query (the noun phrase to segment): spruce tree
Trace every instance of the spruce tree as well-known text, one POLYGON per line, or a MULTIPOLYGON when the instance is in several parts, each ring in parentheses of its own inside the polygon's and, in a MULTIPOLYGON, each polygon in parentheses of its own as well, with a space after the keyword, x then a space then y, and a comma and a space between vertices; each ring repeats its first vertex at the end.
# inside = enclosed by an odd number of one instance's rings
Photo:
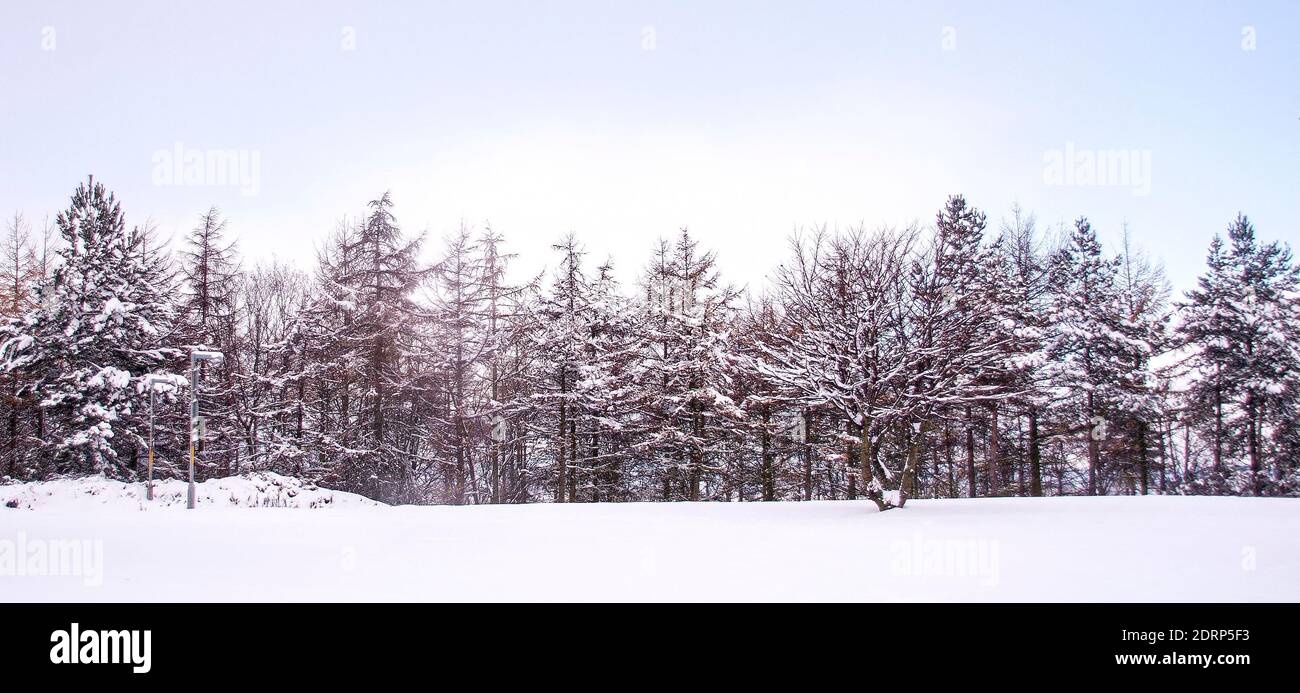
POLYGON ((180 355, 163 341, 171 328, 173 312, 167 287, 159 285, 140 232, 128 233, 118 200, 92 177, 74 191, 69 208, 58 215, 57 224, 63 242, 57 268, 40 289, 41 306, 27 313, 17 331, 2 345, 5 371, 23 371, 29 378, 23 389, 38 398, 44 426, 38 433, 48 460, 46 474, 101 473, 122 479, 134 475, 146 441, 145 420, 148 396, 139 386, 142 376, 161 372, 180 355))
POLYGON ((1081 217, 1076 222, 1064 245, 1053 258, 1050 273, 1052 295, 1047 353, 1050 359, 1046 369, 1064 430, 1081 433, 1087 445, 1087 493, 1094 496, 1105 489, 1102 447, 1117 411, 1127 346, 1119 330, 1121 321, 1116 281, 1119 258, 1106 257, 1095 231, 1087 219, 1081 217))
POLYGON ((1194 426, 1199 436, 1207 440, 1211 457, 1209 478, 1202 480, 1201 489, 1213 492, 1224 492, 1227 486, 1229 450, 1227 422, 1233 416, 1238 384, 1231 372, 1235 336, 1238 330, 1232 304, 1241 291, 1229 270, 1229 261, 1223 238, 1217 234, 1211 243, 1207 257, 1207 271, 1198 278, 1198 287, 1186 293, 1187 299, 1181 306, 1178 334, 1189 351, 1183 363, 1190 381, 1184 397, 1186 425, 1194 426))
POLYGON ((736 422, 745 414, 730 395, 736 357, 730 328, 737 291, 720 281, 714 252, 700 252, 697 242, 684 227, 674 244, 661 242, 643 279, 644 300, 640 314, 640 351, 645 357, 644 370, 638 375, 643 409, 647 413, 648 437, 644 445, 655 461, 663 500, 700 500, 711 469, 718 468, 736 422))

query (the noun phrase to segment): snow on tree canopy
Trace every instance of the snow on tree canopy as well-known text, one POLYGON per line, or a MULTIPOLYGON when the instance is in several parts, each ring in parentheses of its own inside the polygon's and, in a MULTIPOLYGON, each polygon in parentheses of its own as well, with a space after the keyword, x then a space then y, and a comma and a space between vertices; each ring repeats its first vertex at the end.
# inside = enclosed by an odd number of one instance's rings
POLYGON ((56 225, 64 243, 58 254, 59 265, 40 290, 43 305, 28 313, 2 347, 7 370, 20 366, 29 375, 20 394, 33 397, 44 411, 46 426, 45 446, 51 473, 100 473, 126 478, 145 445, 143 410, 148 397, 131 385, 133 379, 152 373, 164 373, 178 354, 163 347, 158 336, 171 322, 170 287, 163 285, 167 275, 154 272, 154 251, 145 246, 146 235, 138 230, 128 231, 117 199, 92 178, 75 190, 68 209, 58 214, 56 225))

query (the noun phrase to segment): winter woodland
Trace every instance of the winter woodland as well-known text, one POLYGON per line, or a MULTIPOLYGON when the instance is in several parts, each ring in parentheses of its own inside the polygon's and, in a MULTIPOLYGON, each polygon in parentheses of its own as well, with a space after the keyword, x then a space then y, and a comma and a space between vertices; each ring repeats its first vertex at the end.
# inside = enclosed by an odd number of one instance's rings
POLYGON ((949 198, 930 223, 886 228, 809 229, 792 236, 761 287, 738 288, 721 275, 704 236, 684 229, 667 236, 627 269, 588 255, 574 234, 558 239, 546 273, 519 281, 506 238, 491 228, 462 228, 440 240, 404 231, 384 193, 323 238, 314 268, 250 263, 240 257, 232 226, 215 207, 198 215, 192 232, 170 244, 151 227, 129 225, 120 200, 91 177, 51 223, 10 216, 0 254, 0 474, 17 481, 93 475, 129 480, 143 478, 152 423, 158 477, 183 476, 188 444, 188 355, 195 347, 222 351, 224 363, 204 366, 197 394, 205 421, 197 471, 200 479, 269 470, 390 503, 476 504, 546 502, 869 499, 885 510, 915 498, 1129 494, 1295 495, 1300 487, 1300 271, 1286 245, 1260 237, 1247 217, 1238 215, 1212 243, 1198 285, 1174 293, 1158 264, 1128 241, 1107 249, 1084 216, 1063 228, 1043 228, 1021 210, 996 223, 960 195, 949 198))

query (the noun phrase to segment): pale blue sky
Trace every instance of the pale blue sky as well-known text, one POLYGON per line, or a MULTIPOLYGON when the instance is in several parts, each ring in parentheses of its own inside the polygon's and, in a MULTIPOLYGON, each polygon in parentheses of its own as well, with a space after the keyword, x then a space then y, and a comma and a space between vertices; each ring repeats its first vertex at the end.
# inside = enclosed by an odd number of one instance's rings
POLYGON ((1224 228, 1239 209, 1252 216, 1264 237, 1300 241, 1300 1, 1262 2, 744 2, 75 2, 6 0, 0 17, 0 214, 19 209, 36 222, 64 207, 76 183, 92 172, 119 194, 131 222, 150 217, 166 232, 181 234, 210 203, 221 206, 249 259, 280 257, 304 262, 335 221, 390 188, 402 226, 440 237, 464 220, 503 231, 529 270, 550 261, 548 245, 569 229, 577 231, 597 258, 613 252, 625 280, 633 279, 654 239, 686 224, 720 253, 723 269, 738 282, 756 282, 784 254, 784 239, 795 225, 929 222, 947 194, 962 192, 997 220, 1017 201, 1049 225, 1085 214, 1113 241, 1126 219, 1137 242, 1165 262, 1178 289, 1193 282, 1211 235, 1224 228), (153 156, 179 142, 188 150, 254 150, 260 158, 258 194, 243 196, 237 186, 155 186, 153 156), (1051 186, 1044 181, 1044 156, 1069 144, 1078 150, 1137 150, 1150 153, 1149 195, 1134 195, 1133 186, 1051 186), (1242 48, 1245 28, 1253 27, 1254 51, 1242 48), (352 27, 356 50, 344 50, 345 27, 352 27))

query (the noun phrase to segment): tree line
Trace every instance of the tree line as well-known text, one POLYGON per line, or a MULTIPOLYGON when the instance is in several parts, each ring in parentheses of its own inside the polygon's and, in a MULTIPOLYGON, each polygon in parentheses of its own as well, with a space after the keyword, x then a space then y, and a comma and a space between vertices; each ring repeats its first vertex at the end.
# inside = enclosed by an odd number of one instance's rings
POLYGON ((1250 220, 1240 214, 1212 244, 1198 285, 1175 298, 1161 268, 1128 242, 1108 251, 1087 219, 1045 231, 1017 208, 996 227, 961 195, 949 197, 930 225, 796 232, 762 290, 741 290, 720 277, 716 256, 686 229, 655 244, 628 287, 617 281, 612 259, 594 263, 573 233, 556 242, 550 271, 517 282, 502 234, 463 226, 429 249, 427 237, 402 231, 386 193, 328 235, 310 272, 281 263, 245 265, 218 209, 208 209, 174 250, 149 225, 128 227, 118 199, 92 178, 77 187, 66 210, 36 232, 20 213, 10 218, 0 260, 0 413, 4 429, 0 472, 15 481, 97 474, 128 480, 141 478, 152 420, 159 476, 182 475, 188 436, 187 357, 192 348, 220 350, 225 362, 204 367, 197 397, 204 417, 199 478, 269 470, 393 503, 488 503, 704 500, 869 499, 884 510, 913 498, 1149 493, 1295 494, 1300 487, 1300 271, 1284 243, 1260 241, 1250 220))

